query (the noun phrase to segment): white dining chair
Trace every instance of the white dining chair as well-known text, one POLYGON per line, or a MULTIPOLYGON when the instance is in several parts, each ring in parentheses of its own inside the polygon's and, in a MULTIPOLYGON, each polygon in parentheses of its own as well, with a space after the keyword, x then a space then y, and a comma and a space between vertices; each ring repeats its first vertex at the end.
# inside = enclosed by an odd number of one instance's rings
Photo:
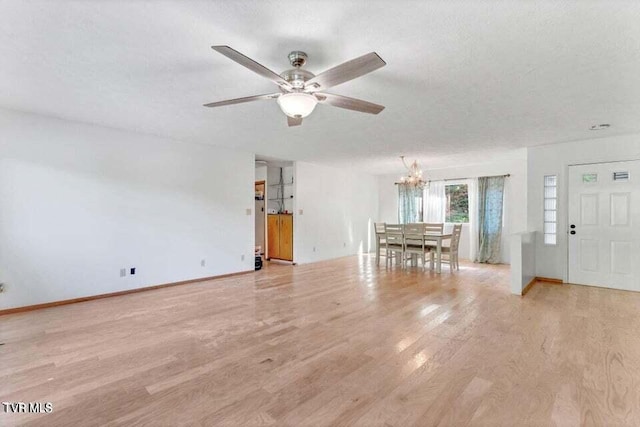
MULTIPOLYGON (((404 224, 385 224, 385 236, 386 262, 386 266, 389 266, 394 257, 398 260, 403 260, 404 256, 404 224)), ((403 262, 401 264, 402 267, 403 262)))
MULTIPOLYGON (((448 262, 450 265, 450 271, 453 273, 454 269, 459 270, 459 245, 461 234, 462 224, 454 224, 452 232, 451 242, 449 246, 444 246, 441 248, 442 262, 448 262)), ((434 253, 431 250, 431 259, 433 263, 434 253)))
POLYGON ((442 233, 444 229, 444 223, 424 223, 425 228, 427 232, 442 233))
MULTIPOLYGON (((443 234, 444 230, 444 223, 425 223, 425 233, 428 234, 430 233, 435 234, 443 234)), ((437 246, 435 242, 427 240, 426 245, 431 252, 435 251, 437 246)))
POLYGON ((405 256, 410 255, 410 260, 413 261, 413 256, 420 256, 422 263, 423 269, 426 269, 426 254, 429 250, 428 245, 427 247, 425 236, 425 223, 413 223, 411 224, 406 224, 404 228, 404 250, 405 256))

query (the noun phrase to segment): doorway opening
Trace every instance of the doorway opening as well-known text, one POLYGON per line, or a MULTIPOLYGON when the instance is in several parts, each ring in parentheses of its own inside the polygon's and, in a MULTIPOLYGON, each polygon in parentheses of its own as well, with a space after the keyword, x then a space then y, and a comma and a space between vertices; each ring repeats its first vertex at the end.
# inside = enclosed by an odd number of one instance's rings
POLYGON ((257 156, 256 161, 255 199, 256 227, 256 256, 260 255, 266 261, 276 260, 294 263, 293 254, 294 210, 294 193, 295 171, 293 162, 289 161, 257 156))

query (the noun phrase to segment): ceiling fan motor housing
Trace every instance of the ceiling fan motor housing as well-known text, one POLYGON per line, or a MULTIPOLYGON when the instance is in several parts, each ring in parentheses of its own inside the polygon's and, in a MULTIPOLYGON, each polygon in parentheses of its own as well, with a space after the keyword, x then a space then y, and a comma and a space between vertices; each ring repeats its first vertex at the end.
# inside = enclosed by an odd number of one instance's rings
POLYGON ((304 65, 305 64, 308 57, 306 53, 301 51, 293 51, 289 53, 288 57, 290 62, 293 67, 300 67, 304 65))
POLYGON ((284 71, 280 76, 288 82, 294 89, 303 89, 306 81, 316 76, 314 74, 306 70, 300 68, 305 64, 308 57, 306 53, 301 51, 293 51, 289 53, 288 58, 291 64, 295 68, 284 71))
POLYGON ((294 88, 299 89, 305 88, 304 87, 305 82, 316 76, 314 74, 306 70, 299 68, 294 68, 282 72, 280 76, 285 80, 291 84, 294 88))

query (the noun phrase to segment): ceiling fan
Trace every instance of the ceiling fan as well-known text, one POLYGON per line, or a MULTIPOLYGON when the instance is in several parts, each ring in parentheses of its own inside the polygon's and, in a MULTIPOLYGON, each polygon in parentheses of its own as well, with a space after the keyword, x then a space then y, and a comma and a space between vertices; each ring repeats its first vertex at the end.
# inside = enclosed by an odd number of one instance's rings
POLYGON ((387 64, 374 52, 369 53, 315 75, 302 67, 306 62, 307 54, 300 51, 293 51, 288 56, 290 63, 294 68, 284 71, 279 75, 260 64, 228 46, 211 46, 214 50, 260 75, 270 80, 279 86, 280 92, 246 97, 204 104, 205 107, 216 107, 260 100, 275 99, 283 112, 287 115, 288 126, 298 126, 302 124, 303 118, 308 116, 314 109, 317 103, 326 104, 336 107, 372 114, 377 114, 383 110, 384 106, 361 100, 325 92, 325 90, 364 75, 387 64))

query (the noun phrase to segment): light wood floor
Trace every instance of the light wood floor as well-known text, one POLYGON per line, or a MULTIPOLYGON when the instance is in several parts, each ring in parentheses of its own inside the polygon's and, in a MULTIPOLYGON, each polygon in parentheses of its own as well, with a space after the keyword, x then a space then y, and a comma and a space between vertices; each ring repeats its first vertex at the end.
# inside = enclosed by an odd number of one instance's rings
POLYGON ((54 413, 16 416, 0 412, 0 425, 172 425, 215 426, 258 425, 319 426, 328 425, 390 426, 481 425, 494 426, 559 425, 640 425, 640 294, 570 285, 538 284, 523 298, 508 294, 508 267, 463 264, 460 272, 437 274, 376 267, 370 258, 352 257, 310 265, 272 266, 258 273, 0 317, 0 389, 0 401, 53 401, 54 413))

